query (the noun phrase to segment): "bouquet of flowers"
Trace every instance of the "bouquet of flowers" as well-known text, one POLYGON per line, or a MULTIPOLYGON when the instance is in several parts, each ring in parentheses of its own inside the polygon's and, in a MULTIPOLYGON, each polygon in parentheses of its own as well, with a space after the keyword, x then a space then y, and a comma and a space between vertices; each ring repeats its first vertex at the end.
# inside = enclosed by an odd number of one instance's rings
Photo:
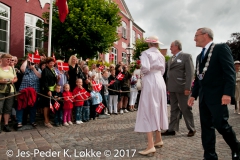
POLYGON ((141 61, 139 60, 137 60, 133 62, 130 64, 130 71, 129 69, 130 73, 131 73, 135 72, 133 71, 138 67, 139 69, 141 65, 141 61))

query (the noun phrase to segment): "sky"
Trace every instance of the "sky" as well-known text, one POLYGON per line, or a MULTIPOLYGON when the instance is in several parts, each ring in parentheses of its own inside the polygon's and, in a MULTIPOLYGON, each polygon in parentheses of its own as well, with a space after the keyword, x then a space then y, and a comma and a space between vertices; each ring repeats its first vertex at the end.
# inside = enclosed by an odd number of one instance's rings
POLYGON ((212 29, 214 33, 214 43, 224 43, 231 39, 231 33, 240 32, 240 0, 125 0, 126 3, 135 23, 139 25, 145 32, 144 37, 155 35, 159 37, 160 42, 165 43, 159 47, 168 49, 168 55, 172 55, 169 48, 171 44, 174 40, 180 40, 182 44, 183 49, 182 51, 186 53, 192 54, 193 60, 194 62, 197 55, 201 52, 201 48, 197 48, 195 44, 194 37, 197 29, 203 27, 207 27, 212 29))

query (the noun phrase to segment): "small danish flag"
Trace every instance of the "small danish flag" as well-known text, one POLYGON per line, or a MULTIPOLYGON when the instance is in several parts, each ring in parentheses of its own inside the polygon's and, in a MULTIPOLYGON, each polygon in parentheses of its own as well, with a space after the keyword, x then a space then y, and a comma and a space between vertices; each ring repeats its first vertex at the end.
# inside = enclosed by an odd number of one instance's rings
POLYGON ((113 80, 108 84, 111 85, 115 83, 115 80, 113 80))
POLYGON ((72 102, 73 102, 73 97, 71 96, 72 97, 68 96, 66 100, 72 102))
POLYGON ((53 106, 57 111, 60 107, 60 105, 56 100, 53 106))
POLYGON ((114 59, 114 54, 110 54, 109 59, 112 60, 114 59))
POLYGON ((78 93, 81 98, 81 100, 86 100, 91 96, 90 93, 89 93, 85 90, 82 92, 80 92, 78 93))
POLYGON ((50 108, 53 113, 55 113, 54 107, 52 105, 50 101, 50 108))
POLYGON ((35 63, 40 63, 40 56, 35 54, 30 54, 29 52, 28 57, 30 62, 35 63))
POLYGON ((100 114, 105 107, 103 104, 104 103, 100 103, 96 109, 96 112, 100 114))
POLYGON ((39 55, 38 49, 36 49, 34 54, 37 55, 39 55))
POLYGON ((99 66, 99 70, 101 70, 101 72, 104 68, 104 66, 99 66))
POLYGON ((59 70, 61 71, 65 70, 63 71, 68 71, 69 70, 69 66, 68 63, 66 63, 58 62, 57 65, 59 70))
POLYGON ((120 73, 119 73, 116 78, 121 81, 124 77, 124 74, 120 73))
POLYGON ((102 84, 100 83, 98 84, 94 81, 92 81, 92 84, 93 90, 99 92, 102 88, 102 84))

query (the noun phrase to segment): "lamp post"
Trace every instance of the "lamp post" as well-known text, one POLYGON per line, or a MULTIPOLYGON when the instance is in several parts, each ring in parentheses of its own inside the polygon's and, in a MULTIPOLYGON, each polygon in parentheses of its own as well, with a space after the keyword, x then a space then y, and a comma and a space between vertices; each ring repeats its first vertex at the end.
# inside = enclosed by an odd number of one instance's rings
POLYGON ((128 52, 127 53, 128 61, 128 65, 132 62, 130 60, 131 54, 131 50, 133 50, 133 49, 130 44, 129 42, 128 47, 126 47, 126 49, 128 52))

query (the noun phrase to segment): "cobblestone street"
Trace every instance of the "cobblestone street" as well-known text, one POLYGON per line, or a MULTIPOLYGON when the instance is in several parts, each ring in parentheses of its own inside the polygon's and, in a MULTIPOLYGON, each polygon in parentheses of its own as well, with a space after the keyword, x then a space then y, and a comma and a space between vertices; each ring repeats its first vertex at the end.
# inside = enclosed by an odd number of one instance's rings
MULTIPOLYGON (((164 146, 156 151, 155 157, 147 157, 139 155, 138 151, 146 148, 147 139, 145 134, 133 132, 137 112, 131 112, 120 115, 113 115, 107 119, 99 119, 78 125, 75 124, 69 127, 56 127, 49 129, 43 126, 43 122, 38 123, 37 129, 21 131, 14 131, 7 133, 3 131, 0 135, 0 150, 1 160, 10 159, 94 159, 138 159, 136 160, 145 159, 176 160, 201 160, 203 155, 203 151, 201 143, 201 139, 198 107, 196 104, 193 109, 197 132, 195 136, 189 138, 187 137, 188 129, 187 131, 183 118, 180 123, 180 131, 175 136, 163 137, 164 146), (19 151, 29 151, 27 152, 22 152, 21 156, 17 157, 19 151), (47 152, 38 153, 38 151, 51 151, 51 155, 47 152), (83 158, 87 156, 98 156, 100 157, 83 158), (11 158, 7 156, 13 154, 11 158), (86 149, 88 153, 86 156, 86 149), (20 158, 18 157, 25 157, 26 158, 20 158), (109 155, 111 157, 105 157, 109 155)), ((230 149, 220 135, 217 132, 217 140, 216 149, 220 160, 231 160, 231 153, 230 149)), ((237 135, 238 139, 240 139, 240 115, 232 113, 234 106, 229 106, 230 118, 229 122, 233 127, 237 135)))

